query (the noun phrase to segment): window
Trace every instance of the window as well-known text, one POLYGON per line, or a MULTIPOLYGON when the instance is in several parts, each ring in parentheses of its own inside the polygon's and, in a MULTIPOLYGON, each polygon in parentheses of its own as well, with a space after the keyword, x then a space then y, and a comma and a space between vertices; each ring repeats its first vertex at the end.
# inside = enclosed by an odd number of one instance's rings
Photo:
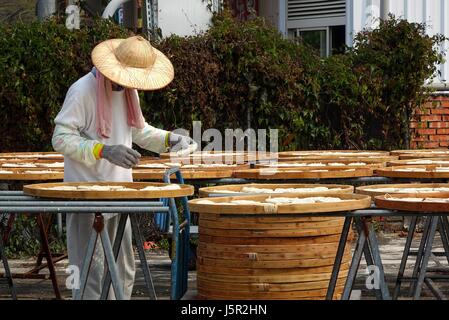
POLYGON ((325 57, 334 54, 343 53, 345 46, 345 26, 344 25, 340 26, 333 26, 317 28, 289 29, 289 38, 300 38, 307 44, 316 49, 319 53, 321 57, 325 57))

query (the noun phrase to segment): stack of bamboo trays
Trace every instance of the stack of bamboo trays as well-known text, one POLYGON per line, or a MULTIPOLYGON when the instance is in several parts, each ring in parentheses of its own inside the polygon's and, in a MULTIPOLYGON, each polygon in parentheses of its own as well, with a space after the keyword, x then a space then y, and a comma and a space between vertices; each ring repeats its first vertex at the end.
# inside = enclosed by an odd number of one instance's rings
POLYGON ((414 159, 425 158, 448 158, 449 156, 449 150, 447 149, 413 149, 409 150, 394 150, 390 152, 392 156, 398 156, 400 160, 414 159))
MULTIPOLYGON (((366 208, 370 206, 371 200, 369 196, 349 194, 347 189, 342 188, 340 193, 323 194, 322 197, 333 197, 336 202, 320 203, 266 203, 267 199, 275 197, 305 199, 314 195, 301 193, 292 193, 284 194, 202 198, 189 201, 191 212, 199 212, 199 238, 197 268, 197 278, 198 296, 202 299, 325 299, 344 220, 337 216, 304 216, 304 213, 336 212, 366 208), (233 200, 238 202, 230 204, 233 200)), ((346 279, 351 257, 350 244, 348 243, 341 267, 334 298, 339 299, 346 279)), ((202 189, 203 194, 209 191, 202 189)))

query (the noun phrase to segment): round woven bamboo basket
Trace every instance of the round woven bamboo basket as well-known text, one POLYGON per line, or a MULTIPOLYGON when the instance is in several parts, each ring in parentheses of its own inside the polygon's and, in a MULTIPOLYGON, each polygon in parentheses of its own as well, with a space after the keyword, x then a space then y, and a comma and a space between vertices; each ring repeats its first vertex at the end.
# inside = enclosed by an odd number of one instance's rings
POLYGON ((395 150, 391 151, 391 154, 399 157, 400 160, 412 159, 427 158, 445 158, 449 157, 449 150, 447 149, 415 149, 417 150, 411 149, 413 150, 395 150))
POLYGON ((53 152, 11 152, 9 153, 0 153, 0 160, 5 159, 44 159, 50 160, 52 159, 57 160, 61 160, 63 159, 63 155, 59 153, 53 152))
POLYGON ((270 194, 279 194, 285 192, 279 192, 274 190, 281 188, 286 189, 295 189, 294 192, 299 194, 303 193, 306 195, 322 195, 330 193, 353 193, 354 187, 350 185, 322 184, 242 184, 238 185, 228 185, 205 187, 199 189, 199 197, 206 197, 228 196, 243 195, 270 194), (317 187, 322 189, 314 191, 317 187), (272 190, 272 192, 268 192, 268 188, 272 190), (322 190, 323 187, 329 190, 322 190), (248 191, 248 188, 254 189, 248 191), (304 192, 303 192, 299 189, 304 189, 304 192))
POLYGON ((255 168, 275 168, 279 169, 288 168, 286 169, 293 168, 309 170, 316 169, 320 169, 337 168, 342 169, 365 168, 380 168, 386 166, 386 162, 362 161, 346 160, 332 160, 326 159, 324 160, 306 160, 292 161, 270 162, 263 162, 255 164, 255 168))
POLYGON ((449 157, 443 157, 437 158, 439 157, 435 158, 421 158, 413 159, 393 160, 388 162, 386 166, 404 166, 423 165, 438 165, 449 166, 449 157))
MULTIPOLYGON (((343 224, 343 218, 336 216, 301 216, 305 213, 336 212, 370 207, 371 200, 369 196, 349 194, 331 194, 322 196, 339 198, 343 201, 328 203, 277 204, 273 206, 263 201, 276 196, 265 195, 207 198, 197 199, 189 201, 191 212, 199 212, 199 236, 197 270, 197 281, 199 299, 246 299, 250 300, 267 299, 324 299, 327 291, 343 224), (261 204, 228 204, 235 200, 257 201, 261 204)), ((343 259, 334 297, 339 298, 343 290, 351 258, 349 242, 343 259)), ((283 194, 282 197, 297 198, 308 198, 303 194, 283 194)))
POLYGON ((63 180, 64 176, 64 172, 63 170, 43 168, 8 168, 0 167, 0 181, 42 181, 59 180, 63 180))
POLYGON ((278 154, 280 159, 287 157, 317 157, 317 159, 332 159, 340 157, 369 157, 388 156, 391 154, 387 151, 380 151, 360 150, 362 151, 354 150, 311 150, 307 151, 293 151, 279 152, 278 154))
POLYGON ((399 178, 422 179, 449 179, 449 166, 435 165, 409 165, 407 166, 395 166, 377 169, 376 170, 376 174, 380 176, 388 177, 393 178, 399 178))
POLYGON ((380 195, 384 195, 388 194, 392 195, 403 194, 412 194, 418 197, 432 196, 439 195, 449 195, 449 183, 408 183, 404 184, 382 184, 356 187, 356 194, 363 194, 371 196, 373 198, 380 195), (438 191, 438 188, 445 188, 443 189, 438 191))
POLYGON ((373 175, 373 169, 369 167, 345 169, 333 167, 327 167, 324 169, 311 169, 289 168, 268 168, 258 169, 236 170, 234 173, 234 177, 239 178, 259 180, 281 180, 304 179, 321 179, 344 178, 365 177, 369 177, 373 175))

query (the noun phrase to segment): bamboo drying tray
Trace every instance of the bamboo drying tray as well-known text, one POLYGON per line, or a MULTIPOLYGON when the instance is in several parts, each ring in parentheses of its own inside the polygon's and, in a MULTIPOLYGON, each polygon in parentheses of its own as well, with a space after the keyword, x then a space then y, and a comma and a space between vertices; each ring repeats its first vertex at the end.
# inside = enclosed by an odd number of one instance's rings
POLYGON ((275 160, 279 157, 277 153, 264 152, 264 153, 241 151, 243 152, 231 152, 211 151, 209 152, 196 152, 191 154, 187 157, 177 157, 169 153, 164 153, 160 154, 161 158, 166 159, 171 159, 175 161, 186 161, 186 158, 190 158, 190 162, 195 161, 199 161, 207 163, 219 162, 220 163, 234 163, 237 161, 241 160, 245 163, 251 161, 275 160))
MULTIPOLYGON (((324 184, 243 184, 239 185, 227 185, 208 187, 204 187, 199 189, 199 197, 207 197, 220 195, 223 196, 248 195, 257 194, 262 194, 260 193, 254 193, 242 192, 243 187, 247 187, 269 189, 273 190, 277 188, 306 188, 325 187, 330 189, 326 191, 308 192, 304 192, 305 195, 312 195, 332 193, 353 193, 355 187, 348 185, 324 184), (226 191, 234 191, 230 193, 226 191)), ((274 194, 280 194, 282 193, 276 192, 271 193, 274 194)), ((302 193, 299 191, 295 193, 302 193)))
POLYGON ((179 185, 181 189, 167 190, 159 190, 143 191, 139 190, 133 191, 120 191, 76 190, 52 190, 47 188, 70 186, 121 186, 136 189, 141 189, 148 186, 161 187, 169 185, 169 184, 160 183, 122 182, 97 182, 91 183, 78 182, 74 183, 50 183, 26 185, 23 189, 24 193, 29 195, 46 198, 82 199, 143 199, 170 198, 188 196, 192 195, 194 191, 194 187, 187 185, 179 185))
POLYGON ((386 188, 403 188, 401 189, 408 188, 406 189, 415 188, 417 189, 422 188, 438 188, 442 187, 449 188, 449 183, 444 184, 432 183, 408 183, 406 184, 382 184, 356 187, 356 193, 361 194, 368 195, 374 198, 376 196, 388 194, 392 195, 403 194, 413 194, 417 197, 424 197, 428 196, 430 197, 434 195, 446 194, 446 192, 449 197, 449 192, 444 191, 430 192, 418 192, 414 193, 397 191, 393 191, 385 192, 380 190, 386 188), (379 189, 379 191, 375 190, 379 189))
POLYGON ((391 154, 387 151, 370 151, 364 150, 360 151, 354 150, 312 150, 308 151, 293 151, 279 152, 279 158, 290 157, 296 157, 309 156, 313 157, 316 156, 322 158, 332 159, 340 157, 355 157, 388 156, 391 154))
POLYGON ((445 179, 449 178, 449 171, 445 172, 438 172, 434 170, 438 167, 445 167, 447 166, 427 165, 410 165, 408 166, 394 166, 380 169, 376 169, 376 174, 380 176, 386 177, 397 178, 423 179, 445 179), (401 169, 406 169, 408 168, 425 168, 427 171, 401 171, 401 169))
POLYGON ((438 148, 436 149, 410 149, 398 150, 394 150, 390 151, 391 156, 392 155, 396 155, 398 156, 406 154, 417 154, 433 152, 445 152, 449 149, 443 148, 438 148))
POLYGON ((389 161, 386 166, 404 166, 425 165, 436 165, 449 166, 449 157, 442 157, 440 158, 436 157, 438 158, 425 158, 409 159, 397 160, 389 161))
POLYGON ((391 151, 391 155, 398 155, 400 160, 412 159, 427 158, 448 158, 449 156, 449 150, 447 149, 419 149, 415 150, 397 150, 391 151))
POLYGON ((321 155, 322 156, 317 155, 313 156, 301 156, 285 157, 281 157, 277 160, 280 162, 303 161, 329 161, 329 160, 333 162, 338 161, 348 161, 355 162, 353 161, 362 162, 382 163, 384 167, 387 162, 400 159, 398 156, 374 156, 370 157, 366 156, 341 157, 332 157, 321 155))
POLYGON ((378 208, 383 208, 387 209, 404 211, 421 212, 449 212, 449 197, 447 194, 438 194, 427 197, 423 197, 422 195, 412 194, 402 194, 396 195, 396 194, 392 196, 388 195, 375 196, 375 203, 378 208), (403 198, 428 198, 447 199, 448 202, 442 203, 435 202, 413 201, 409 201, 399 200, 403 198))
POLYGON ((334 169, 332 168, 347 169, 372 168, 372 169, 385 167, 386 162, 368 163, 357 165, 358 164, 353 165, 350 163, 356 163, 356 161, 341 161, 323 160, 311 161, 289 161, 273 163, 260 163, 255 165, 255 168, 266 169, 270 168, 277 169, 288 169, 309 170, 330 169, 328 168, 334 169), (330 165, 334 163, 341 163, 345 165, 330 165))
POLYGON ((258 169, 238 170, 234 172, 234 177, 239 178, 263 180, 278 180, 301 179, 314 179, 337 178, 368 177, 373 175, 373 168, 363 168, 349 169, 353 171, 347 171, 332 167, 333 168, 324 169, 325 171, 315 171, 320 169, 307 170, 290 168, 277 169, 258 169))
POLYGON ((57 180, 61 180, 64 178, 64 174, 63 170, 52 170, 48 168, 8 168, 0 167, 0 171, 7 171, 12 173, 0 173, 0 181, 14 180, 17 181, 36 181, 57 180), (47 171, 44 173, 41 171, 47 171))
POLYGON ((63 155, 59 153, 53 152, 13 152, 9 153, 0 153, 0 159, 12 159, 10 158, 19 159, 45 159, 49 160, 52 159, 59 160, 63 159, 63 155))
MULTIPOLYGON (((181 170, 182 175, 184 179, 210 179, 229 178, 233 176, 234 170, 181 170)), ((152 170, 150 169, 133 169, 133 178, 137 180, 163 180, 164 175, 167 170, 159 169, 152 170)))
MULTIPOLYGON (((370 206, 370 197, 351 194, 335 194, 330 196, 354 200, 331 203, 331 207, 326 203, 277 205, 276 210, 260 211, 255 204, 247 205, 228 205, 223 203, 233 200, 247 200, 262 201, 271 196, 267 195, 209 198, 206 199, 219 204, 201 204, 201 199, 189 201, 191 212, 199 212, 199 238, 197 268, 197 285, 199 298, 208 299, 324 299, 326 294, 344 221, 343 217, 301 217, 301 213, 320 212, 334 212, 366 208, 370 206), (291 209, 281 209, 282 205, 291 209), (347 205, 352 201, 354 206, 347 205)), ((342 292, 351 259, 351 250, 349 244, 343 258, 334 298, 338 298, 342 292)), ((281 197, 308 197, 303 194, 285 194, 281 197)))
POLYGON ((6 160, 0 160, 0 168, 31 168, 50 169, 63 169, 64 165, 63 158, 59 161, 54 160, 24 159, 10 159, 6 160))
MULTIPOLYGON (((241 204, 237 205, 231 204, 228 205, 224 204, 234 200, 245 200, 262 201, 269 198, 273 198, 273 195, 261 195, 245 196, 225 197, 208 198, 206 199, 218 204, 202 204, 200 199, 189 200, 190 210, 194 212, 198 212, 203 214, 207 213, 232 214, 295 214, 308 213, 331 212, 347 211, 367 208, 370 207, 371 199, 369 196, 353 194, 326 194, 325 197, 337 197, 344 200, 340 202, 295 204, 280 204, 274 205, 268 203, 264 203, 259 205, 247 204, 249 205, 241 204)), ((287 195, 283 193, 282 197, 295 198, 307 198, 311 196, 301 194, 293 193, 287 195)))

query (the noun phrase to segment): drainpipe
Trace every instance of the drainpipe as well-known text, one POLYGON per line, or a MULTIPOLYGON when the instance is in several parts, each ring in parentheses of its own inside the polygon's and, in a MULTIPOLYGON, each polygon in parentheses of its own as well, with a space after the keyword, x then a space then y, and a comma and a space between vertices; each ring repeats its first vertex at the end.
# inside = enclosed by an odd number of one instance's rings
POLYGON ((380 19, 384 20, 388 18, 389 11, 390 5, 390 1, 388 0, 381 0, 380 3, 380 19))
POLYGON ((103 18, 107 19, 113 16, 117 10, 118 10, 121 5, 131 0, 111 0, 103 12, 102 17, 103 18))
POLYGON ((36 14, 40 22, 56 14, 57 13, 56 0, 38 0, 36 7, 36 14))

